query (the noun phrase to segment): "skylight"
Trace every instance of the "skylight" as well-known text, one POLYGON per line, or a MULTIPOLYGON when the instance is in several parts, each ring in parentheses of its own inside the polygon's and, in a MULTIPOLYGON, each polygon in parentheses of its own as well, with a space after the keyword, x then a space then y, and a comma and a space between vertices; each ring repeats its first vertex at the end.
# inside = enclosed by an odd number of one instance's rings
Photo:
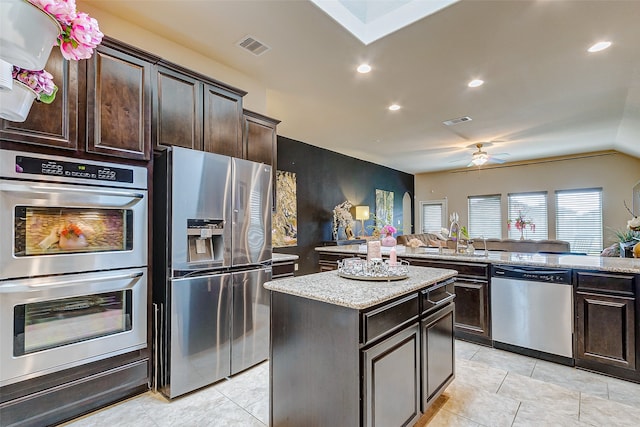
POLYGON ((410 24, 434 13, 458 1, 456 0, 309 0, 312 2, 355 36, 363 43, 367 45, 410 24))

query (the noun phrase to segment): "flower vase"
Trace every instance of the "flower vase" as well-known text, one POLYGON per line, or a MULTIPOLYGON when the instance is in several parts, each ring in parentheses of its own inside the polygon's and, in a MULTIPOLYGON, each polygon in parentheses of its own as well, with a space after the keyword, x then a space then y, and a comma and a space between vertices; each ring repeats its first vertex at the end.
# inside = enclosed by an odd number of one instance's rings
POLYGON ((525 239, 524 236, 524 230, 522 229, 521 228, 520 233, 521 233, 520 240, 524 240, 525 239))
POLYGON ((56 43, 56 39, 62 33, 62 28, 55 18, 38 7, 25 0, 1 0, 0 5, 0 58, 18 67, 30 70, 40 70, 44 69, 52 48, 56 43))
POLYGON ((0 91, 0 118, 15 122, 24 122, 28 115, 33 102, 36 98, 36 93, 30 88, 24 84, 18 81, 13 81, 13 90, 0 91))
POLYGON ((392 235, 388 234, 381 239, 381 245, 385 247, 391 247, 396 246, 397 242, 395 238, 392 235))

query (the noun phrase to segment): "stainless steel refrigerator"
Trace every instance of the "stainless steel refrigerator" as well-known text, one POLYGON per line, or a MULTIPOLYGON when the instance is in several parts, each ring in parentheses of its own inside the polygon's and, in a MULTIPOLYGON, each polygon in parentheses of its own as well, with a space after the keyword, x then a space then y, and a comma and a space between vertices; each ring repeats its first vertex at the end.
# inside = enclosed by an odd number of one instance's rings
POLYGON ((155 385, 165 396, 172 398, 202 387, 239 372, 268 358, 269 346, 269 297, 262 284, 271 279, 271 166, 225 156, 177 147, 172 147, 156 155, 154 160, 153 253, 153 296, 155 311, 155 385))

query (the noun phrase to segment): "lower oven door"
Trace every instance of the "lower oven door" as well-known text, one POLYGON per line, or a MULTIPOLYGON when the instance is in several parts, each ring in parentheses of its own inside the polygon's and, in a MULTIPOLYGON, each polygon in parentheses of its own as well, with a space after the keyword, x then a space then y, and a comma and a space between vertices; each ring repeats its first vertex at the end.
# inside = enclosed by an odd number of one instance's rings
POLYGON ((146 347, 147 325, 147 268, 136 268, 111 271, 4 281, 0 283, 0 385, 2 386, 146 347))

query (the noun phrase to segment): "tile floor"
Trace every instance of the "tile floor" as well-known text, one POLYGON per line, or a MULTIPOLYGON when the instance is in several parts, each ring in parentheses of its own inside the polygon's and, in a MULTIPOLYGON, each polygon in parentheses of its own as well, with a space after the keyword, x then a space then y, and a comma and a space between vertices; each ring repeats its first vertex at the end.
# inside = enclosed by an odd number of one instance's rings
MULTIPOLYGON (((456 379, 415 426, 435 426, 599 426, 640 426, 640 385, 592 373, 462 341, 456 341, 456 379)), ((203 426, 264 427, 268 425, 268 361, 249 370, 169 403, 161 395, 148 392, 64 424, 70 427, 111 426, 162 427, 167 426, 203 426)))

